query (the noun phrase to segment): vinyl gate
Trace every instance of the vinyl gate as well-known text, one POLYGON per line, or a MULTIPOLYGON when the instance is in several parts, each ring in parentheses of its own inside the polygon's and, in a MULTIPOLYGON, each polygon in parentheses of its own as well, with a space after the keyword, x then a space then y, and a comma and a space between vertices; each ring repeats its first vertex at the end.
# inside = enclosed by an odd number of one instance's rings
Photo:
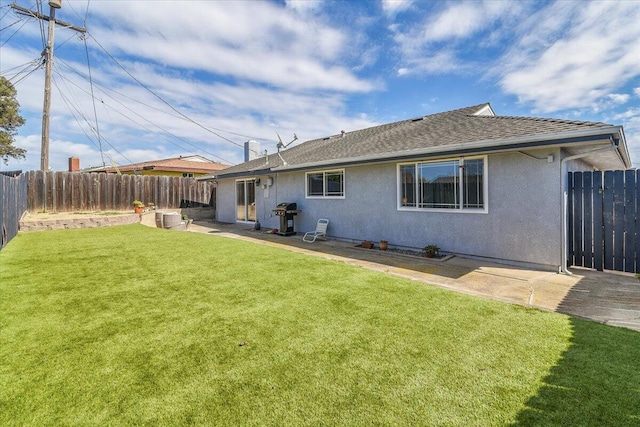
POLYGON ((618 170, 614 171, 577 172, 569 173, 568 211, 569 233, 568 251, 569 255, 568 261, 570 265, 592 268, 602 271, 604 269, 636 273, 640 272, 640 222, 637 218, 640 214, 640 173, 636 170, 618 170))

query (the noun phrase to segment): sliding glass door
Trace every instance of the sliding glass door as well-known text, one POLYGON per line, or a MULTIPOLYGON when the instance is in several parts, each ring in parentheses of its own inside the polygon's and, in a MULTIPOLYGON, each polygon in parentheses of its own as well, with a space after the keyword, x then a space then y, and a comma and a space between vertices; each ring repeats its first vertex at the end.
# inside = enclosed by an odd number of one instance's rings
POLYGON ((246 180, 240 180, 236 181, 236 207, 237 215, 236 220, 240 222, 256 222, 256 217, 255 194, 256 192, 255 179, 250 179, 246 180))

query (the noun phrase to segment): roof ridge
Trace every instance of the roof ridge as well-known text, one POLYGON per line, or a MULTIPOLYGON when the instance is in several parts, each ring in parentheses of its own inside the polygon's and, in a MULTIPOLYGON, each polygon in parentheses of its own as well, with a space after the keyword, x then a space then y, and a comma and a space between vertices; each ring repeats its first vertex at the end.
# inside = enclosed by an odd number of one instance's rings
MULTIPOLYGON (((358 132, 367 131, 382 127, 388 127, 405 123, 417 121, 421 119, 459 112, 466 110, 470 110, 477 111, 486 106, 491 104, 487 102, 485 103, 454 109, 442 112, 438 112, 434 113, 405 119, 387 123, 380 124, 365 128, 350 131, 346 131, 344 136, 358 132)), ((301 142, 301 143, 294 146, 292 148, 302 145, 308 142, 333 139, 334 138, 343 138, 342 133, 324 136, 301 142)), ((474 116, 471 113, 469 115, 474 116)))
POLYGON ((531 121, 538 121, 556 123, 564 123, 582 125, 580 124, 595 125, 602 125, 611 126, 610 124, 602 122, 598 122, 577 120, 573 120, 557 118, 543 117, 514 116, 499 115, 493 116, 479 116, 469 115, 469 117, 483 118, 488 119, 515 119, 531 121))
POLYGON ((207 161, 199 162, 191 162, 194 163, 201 163, 206 164, 210 163, 217 164, 222 164, 222 163, 214 161, 205 157, 201 155, 195 154, 190 154, 188 155, 181 155, 176 157, 172 157, 163 159, 159 159, 149 160, 121 165, 118 166, 119 168, 128 167, 142 166, 151 164, 153 165, 157 164, 161 164, 172 161, 190 161, 185 158, 192 157, 199 157, 207 161))

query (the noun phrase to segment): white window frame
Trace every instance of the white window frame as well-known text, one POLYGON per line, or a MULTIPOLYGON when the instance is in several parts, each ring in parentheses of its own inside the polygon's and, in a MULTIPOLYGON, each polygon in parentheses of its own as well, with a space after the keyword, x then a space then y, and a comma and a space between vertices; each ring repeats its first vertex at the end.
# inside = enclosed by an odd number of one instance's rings
MULTIPOLYGON (((461 213, 474 213, 489 214, 488 196, 489 192, 488 179, 488 156, 476 156, 449 158, 445 158, 433 160, 420 160, 409 162, 397 163, 397 193, 396 202, 398 211, 420 212, 461 213), (426 208, 406 206, 402 206, 402 177, 401 170, 402 166, 432 163, 442 163, 454 161, 469 160, 476 160, 483 159, 483 208, 465 208, 463 203, 464 199, 464 169, 459 166, 458 177, 458 201, 459 207, 455 208, 426 208)), ((416 186, 416 202, 418 199, 418 186, 416 186)))
POLYGON ((346 189, 346 177, 344 169, 330 169, 328 170, 311 171, 305 173, 305 199, 345 199, 346 189), (327 175, 335 174, 339 172, 342 176, 342 195, 327 195, 327 175), (323 174, 323 195, 309 195, 309 176, 314 174, 323 174))

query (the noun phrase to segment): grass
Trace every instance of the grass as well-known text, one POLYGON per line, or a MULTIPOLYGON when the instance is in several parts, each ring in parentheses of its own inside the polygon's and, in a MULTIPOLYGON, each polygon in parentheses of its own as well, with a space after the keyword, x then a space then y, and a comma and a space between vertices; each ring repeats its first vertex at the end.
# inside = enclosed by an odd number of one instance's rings
POLYGON ((255 244, 208 235, 181 233, 135 225, 97 229, 20 233, 0 254, 0 425, 8 425, 394 425, 638 426, 640 422, 640 333, 556 314, 467 296, 347 265, 255 244))

